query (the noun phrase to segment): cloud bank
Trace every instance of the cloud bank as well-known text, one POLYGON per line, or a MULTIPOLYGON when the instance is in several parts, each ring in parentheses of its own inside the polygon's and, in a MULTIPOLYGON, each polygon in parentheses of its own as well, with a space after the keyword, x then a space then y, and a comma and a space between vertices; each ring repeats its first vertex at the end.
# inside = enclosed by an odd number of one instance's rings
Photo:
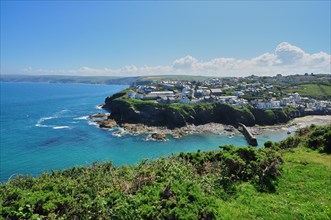
POLYGON ((118 69, 106 68, 94 68, 86 66, 76 70, 61 70, 35 69, 30 67, 23 69, 24 73, 31 74, 71 75, 102 76, 126 76, 149 75, 161 75, 165 74, 170 75, 174 74, 179 75, 202 75, 219 77, 230 76, 245 76, 253 74, 256 75, 265 76, 279 74, 285 75, 309 72, 320 73, 330 73, 331 55, 324 52, 320 52, 311 54, 305 52, 300 48, 291 44, 286 42, 282 42, 276 47, 274 52, 270 53, 265 53, 259 56, 249 59, 241 59, 220 57, 207 61, 199 60, 189 55, 175 60, 170 65, 150 66, 147 65, 139 67, 134 65, 122 67, 118 69))

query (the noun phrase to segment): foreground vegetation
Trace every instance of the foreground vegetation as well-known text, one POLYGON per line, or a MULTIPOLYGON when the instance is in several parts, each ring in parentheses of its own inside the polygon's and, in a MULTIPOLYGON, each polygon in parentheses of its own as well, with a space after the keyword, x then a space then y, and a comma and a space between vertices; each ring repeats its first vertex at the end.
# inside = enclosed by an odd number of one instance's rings
POLYGON ((111 162, 105 163, 95 163, 88 167, 80 167, 44 174, 37 178, 29 177, 18 177, 0 186, 0 216, 5 219, 62 219, 204 219, 330 219, 331 205, 331 157, 330 152, 331 126, 318 127, 312 126, 300 130, 293 136, 279 143, 265 142, 265 148, 257 149, 245 147, 222 146, 220 150, 206 152, 184 153, 153 161, 146 160, 134 166, 114 167, 111 162))

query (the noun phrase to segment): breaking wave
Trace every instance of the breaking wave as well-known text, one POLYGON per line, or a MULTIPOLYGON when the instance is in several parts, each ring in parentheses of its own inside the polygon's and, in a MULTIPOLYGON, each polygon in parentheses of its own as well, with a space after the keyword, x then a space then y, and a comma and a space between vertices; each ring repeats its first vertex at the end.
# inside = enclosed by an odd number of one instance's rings
POLYGON ((51 128, 55 129, 71 129, 71 127, 69 126, 55 126, 51 128))
POLYGON ((71 111, 67 109, 64 109, 62 110, 58 112, 57 112, 51 116, 45 117, 40 118, 35 125, 37 127, 51 128, 56 129, 71 128, 68 126, 50 125, 45 124, 46 121, 59 118, 66 112, 67 112, 71 111))
POLYGON ((56 116, 51 116, 53 117, 43 117, 39 119, 35 125, 37 127, 51 127, 53 126, 43 124, 44 121, 45 123, 45 121, 57 118, 56 116))
POLYGON ((75 120, 86 120, 90 117, 88 116, 80 116, 82 117, 72 118, 75 120))

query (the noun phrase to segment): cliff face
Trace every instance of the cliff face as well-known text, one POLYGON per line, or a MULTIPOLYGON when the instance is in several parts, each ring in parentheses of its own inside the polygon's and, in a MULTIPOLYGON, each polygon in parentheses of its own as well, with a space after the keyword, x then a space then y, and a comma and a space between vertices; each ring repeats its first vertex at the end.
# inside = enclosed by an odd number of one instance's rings
POLYGON ((118 124, 125 123, 140 123, 151 126, 166 126, 170 128, 179 127, 186 125, 186 119, 178 111, 172 110, 163 106, 154 105, 149 103, 137 103, 133 104, 129 102, 125 99, 113 100, 106 100, 105 108, 111 111, 111 118, 117 121, 118 124))
POLYGON ((124 93, 119 93, 106 98, 104 108, 111 112, 111 118, 115 120, 118 124, 125 123, 140 123, 151 126, 164 126, 171 128, 181 127, 190 124, 200 125, 212 122, 234 125, 238 123, 242 123, 250 126, 255 124, 255 116, 247 109, 238 109, 228 105, 217 103, 205 103, 185 105, 183 104, 173 104, 171 105, 155 103, 150 101, 143 101, 124 97, 124 93))
POLYGON ((104 108, 110 111, 111 113, 110 117, 120 124, 123 123, 139 123, 151 126, 164 126, 171 128, 181 127, 190 124, 200 125, 212 122, 225 124, 236 125, 242 123, 248 126, 252 126, 256 124, 265 125, 288 122, 291 118, 291 109, 260 110, 252 108, 237 108, 226 104, 216 103, 181 104, 162 104, 151 101, 144 101, 128 98, 125 91, 123 91, 112 96, 106 98, 104 108))

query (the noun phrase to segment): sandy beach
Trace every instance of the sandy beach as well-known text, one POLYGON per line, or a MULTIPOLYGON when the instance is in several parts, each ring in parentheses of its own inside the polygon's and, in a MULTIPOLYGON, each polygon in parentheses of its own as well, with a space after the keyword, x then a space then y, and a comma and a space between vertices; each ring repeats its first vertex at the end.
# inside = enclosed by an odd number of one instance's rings
POLYGON ((263 130, 284 130, 292 132, 296 131, 297 129, 309 126, 313 124, 318 125, 326 125, 331 124, 331 115, 311 115, 313 116, 308 116, 296 118, 292 120, 285 124, 281 124, 269 126, 255 126, 250 128, 254 134, 258 134, 263 133, 263 130))

